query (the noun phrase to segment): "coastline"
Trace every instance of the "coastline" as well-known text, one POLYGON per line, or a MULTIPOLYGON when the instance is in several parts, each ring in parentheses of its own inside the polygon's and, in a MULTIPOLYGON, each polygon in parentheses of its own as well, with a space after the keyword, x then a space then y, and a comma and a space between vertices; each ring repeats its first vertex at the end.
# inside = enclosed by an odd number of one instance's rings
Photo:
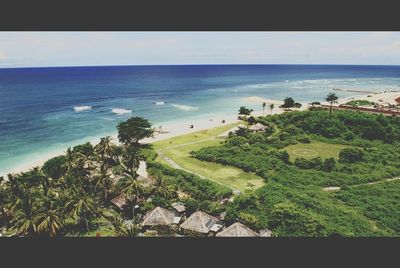
MULTIPOLYGON (((239 122, 237 113, 223 115, 219 114, 215 115, 206 115, 195 118, 178 119, 174 121, 153 124, 153 126, 156 130, 161 126, 163 131, 168 133, 160 133, 151 138, 145 138, 142 142, 147 143, 151 143, 166 139, 191 133, 239 122), (225 123, 221 122, 225 119, 225 123), (189 127, 193 124, 193 128, 189 127)), ((86 137, 73 144, 68 144, 63 145, 63 149, 55 149, 55 150, 43 153, 37 152, 39 153, 26 157, 30 160, 25 161, 19 165, 4 172, 0 176, 5 176, 9 173, 17 173, 27 171, 36 166, 41 166, 49 159, 64 153, 67 147, 81 144, 89 141, 92 145, 96 145, 100 140, 100 138, 108 135, 112 137, 114 143, 118 143, 117 131, 111 133, 107 133, 103 135, 95 137, 86 137)), ((242 97, 244 107, 247 104, 259 104, 261 108, 263 101, 268 105, 264 111, 262 109, 253 111, 251 115, 254 116, 259 116, 284 113, 285 110, 278 107, 284 101, 271 99, 262 98, 257 96, 242 97), (270 112, 269 104, 274 104, 274 109, 270 112)), ((354 99, 363 100, 367 100, 377 102, 382 99, 382 103, 395 103, 395 98, 400 97, 400 92, 382 92, 371 94, 366 93, 338 99, 338 104, 342 104, 354 99)), ((299 110, 308 110, 308 103, 302 102, 302 106, 299 110)), ((322 101, 323 105, 328 102, 322 101)))

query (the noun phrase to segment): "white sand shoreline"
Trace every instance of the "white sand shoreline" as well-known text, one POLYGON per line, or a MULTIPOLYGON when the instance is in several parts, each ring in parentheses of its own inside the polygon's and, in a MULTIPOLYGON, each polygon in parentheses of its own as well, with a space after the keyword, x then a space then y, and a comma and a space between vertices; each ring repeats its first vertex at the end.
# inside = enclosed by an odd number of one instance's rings
MULTIPOLYGON (((163 130, 167 131, 168 133, 154 135, 154 137, 143 140, 144 143, 151 143, 162 140, 190 133, 213 128, 238 122, 237 118, 239 114, 235 113, 228 115, 224 115, 206 116, 193 119, 194 118, 185 118, 172 122, 168 122, 152 125, 156 129, 161 125, 163 130), (193 124, 193 128, 188 127, 193 124), (225 119, 225 123, 221 122, 225 119)), ((263 98, 256 96, 250 96, 246 97, 243 97, 243 105, 250 104, 259 104, 260 106, 260 110, 251 112, 253 116, 258 116, 283 113, 284 109, 278 107, 283 103, 283 101, 263 98), (261 106, 264 101, 267 105, 266 109, 263 111, 261 107, 261 106), (271 113, 269 108, 269 104, 274 104, 274 108, 271 113)), ((36 166, 41 166, 50 158, 63 154, 68 146, 63 149, 44 153, 39 153, 30 161, 25 162, 18 166, 4 172, 0 176, 4 176, 9 173, 17 173, 27 171, 36 166)), ((342 104, 354 99, 361 100, 368 100, 374 102, 382 101, 381 103, 396 104, 395 98, 400 97, 400 92, 381 92, 383 93, 367 94, 368 93, 338 99, 338 103, 342 104)), ((112 137, 114 142, 118 142, 116 130, 114 133, 104 135, 97 137, 88 137, 86 140, 76 144, 75 145, 81 144, 88 141, 94 145, 100 141, 100 138, 108 135, 112 137)), ((299 110, 304 110, 308 109, 308 103, 302 102, 303 107, 299 110)), ((327 102, 321 101, 322 104, 327 104, 327 102)))

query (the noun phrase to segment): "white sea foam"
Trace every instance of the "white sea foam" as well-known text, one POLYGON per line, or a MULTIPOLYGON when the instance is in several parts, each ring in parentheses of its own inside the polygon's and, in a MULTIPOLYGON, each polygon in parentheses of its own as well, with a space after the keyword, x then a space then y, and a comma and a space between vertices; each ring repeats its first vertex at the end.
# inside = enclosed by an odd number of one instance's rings
POLYGON ((120 115, 131 113, 133 111, 129 110, 120 108, 113 108, 112 111, 114 113, 120 115))
POLYGON ((181 110, 185 111, 189 111, 198 110, 199 108, 200 107, 196 107, 187 105, 175 104, 170 104, 174 107, 181 110))
POLYGON ((79 112, 92 109, 92 106, 75 106, 74 108, 75 112, 79 112))
POLYGON ((157 105, 163 105, 166 103, 163 101, 158 101, 154 103, 157 105))

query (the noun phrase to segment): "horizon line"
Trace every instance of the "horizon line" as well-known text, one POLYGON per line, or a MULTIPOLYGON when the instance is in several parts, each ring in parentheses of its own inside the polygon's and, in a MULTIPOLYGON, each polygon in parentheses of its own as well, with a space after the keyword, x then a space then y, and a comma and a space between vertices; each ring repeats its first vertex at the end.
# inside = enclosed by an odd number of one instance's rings
POLYGON ((400 67, 400 64, 344 64, 336 63, 338 64, 322 63, 200 63, 196 64, 197 63, 193 64, 128 64, 116 65, 112 64, 108 65, 66 65, 44 66, 27 66, 5 67, 0 67, 0 70, 9 69, 25 69, 48 68, 66 68, 89 67, 143 67, 166 66, 245 66, 243 65, 250 66, 272 65, 279 66, 339 66, 383 66, 400 67))

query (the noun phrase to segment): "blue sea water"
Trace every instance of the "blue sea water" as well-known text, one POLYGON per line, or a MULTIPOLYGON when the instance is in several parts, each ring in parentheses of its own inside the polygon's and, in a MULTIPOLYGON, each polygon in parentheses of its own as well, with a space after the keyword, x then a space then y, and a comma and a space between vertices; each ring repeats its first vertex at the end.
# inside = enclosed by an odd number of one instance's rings
MULTIPOLYGON (((233 114, 242 105, 258 109, 257 105, 243 102, 243 97, 258 96, 273 99, 282 99, 289 96, 300 102, 309 101, 321 101, 332 88, 363 89, 374 91, 390 90, 400 90, 400 66, 279 65, 184 65, 179 66, 129 66, 29 68, 0 69, 0 176, 24 162, 50 151, 64 149, 68 146, 80 143, 93 137, 114 133, 118 123, 134 115, 146 117, 155 125, 184 118, 192 118, 215 114, 233 114)), ((336 92, 341 98, 355 93, 336 92)))

